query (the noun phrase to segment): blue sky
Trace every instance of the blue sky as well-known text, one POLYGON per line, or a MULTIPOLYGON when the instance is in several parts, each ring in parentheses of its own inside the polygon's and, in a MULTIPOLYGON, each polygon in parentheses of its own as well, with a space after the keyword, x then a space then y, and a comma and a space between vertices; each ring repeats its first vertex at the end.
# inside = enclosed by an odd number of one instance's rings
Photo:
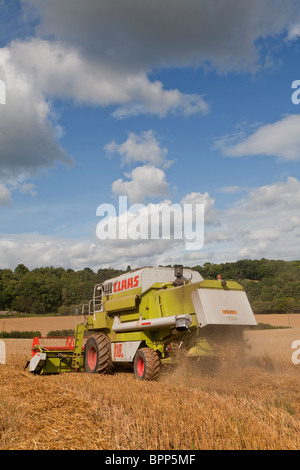
POLYGON ((0 268, 13 268, 20 262, 31 268, 48 265, 81 268, 119 267, 182 263, 191 266, 208 262, 223 262, 246 258, 299 259, 300 213, 300 105, 292 103, 292 83, 300 78, 299 60, 300 46, 300 6, 297 1, 265 0, 246 2, 231 0, 220 2, 171 0, 160 1, 132 0, 40 0, 4 1, 0 1, 0 78, 6 87, 6 103, 0 105, 0 268), (205 239, 202 249, 186 250, 183 240, 99 240, 96 235, 98 205, 111 203, 118 210, 118 196, 128 196, 128 203, 157 204, 167 200, 169 204, 188 202, 205 205, 205 239))

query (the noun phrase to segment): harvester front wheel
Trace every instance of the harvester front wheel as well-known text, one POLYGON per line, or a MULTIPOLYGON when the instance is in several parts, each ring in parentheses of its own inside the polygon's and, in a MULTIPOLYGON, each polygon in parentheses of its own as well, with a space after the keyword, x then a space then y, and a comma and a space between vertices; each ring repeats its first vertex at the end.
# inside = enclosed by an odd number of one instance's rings
POLYGON ((110 339, 107 335, 103 333, 98 333, 100 334, 95 334, 89 337, 86 343, 85 350, 85 372, 92 373, 109 374, 113 374, 113 364, 111 356, 111 343, 110 339))
POLYGON ((142 348, 137 351, 134 361, 134 373, 136 378, 140 380, 156 380, 159 375, 161 367, 161 363, 157 352, 150 348, 142 348))

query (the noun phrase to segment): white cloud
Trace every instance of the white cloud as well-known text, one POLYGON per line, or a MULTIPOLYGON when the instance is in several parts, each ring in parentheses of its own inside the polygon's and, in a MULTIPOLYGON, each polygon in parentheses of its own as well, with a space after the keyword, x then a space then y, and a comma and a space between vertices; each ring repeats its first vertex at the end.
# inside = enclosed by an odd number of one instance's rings
MULTIPOLYGON (((0 204, 9 204, 12 191, 16 190, 34 195, 37 189, 28 181, 42 169, 52 167, 59 162, 67 163, 71 160, 58 141, 64 130, 57 124, 49 99, 58 97, 79 104, 114 107, 112 115, 117 118, 147 113, 162 117, 169 113, 185 115, 209 112, 209 106, 202 96, 165 88, 162 82, 149 78, 159 67, 212 66, 223 72, 257 70, 264 62, 261 52, 260 39, 287 34, 288 39, 293 40, 299 37, 299 0, 265 0, 214 2, 208 0, 189 2, 181 0, 150 1, 68 0, 23 0, 23 4, 34 4, 41 17, 37 29, 38 38, 15 41, 0 51, 0 73, 7 86, 7 104, 1 108, 0 125, 0 204)), ((204 251, 196 254, 188 253, 187 260, 203 259, 207 256, 229 257, 250 256, 292 257, 297 253, 299 236, 299 180, 292 178, 248 191, 240 202, 227 211, 218 211, 216 201, 207 193, 195 192, 185 196, 181 202, 205 203, 206 222, 208 226, 204 251)), ((131 260, 144 264, 182 259, 187 255, 180 243, 164 240, 133 242, 112 241, 103 245, 94 242, 65 240, 31 234, 0 239, 0 257, 2 265, 23 262, 29 266, 55 264, 75 267, 130 264, 131 260)), ((163 169, 168 168, 167 149, 160 144, 152 131, 138 135, 131 133, 123 144, 116 144, 113 140, 106 149, 119 153, 126 164, 143 163, 111 185, 115 195, 127 194, 131 202, 142 202, 146 197, 160 198, 168 196, 169 185, 163 169)), ((274 123, 262 125, 250 135, 240 134, 237 139, 219 143, 227 156, 270 155, 286 161, 300 161, 300 116, 289 115, 274 123)), ((222 190, 234 194, 239 188, 227 187, 222 190)))
POLYGON ((110 154, 116 153, 120 155, 123 163, 132 164, 130 163, 142 162, 149 165, 168 167, 172 163, 166 159, 168 152, 167 147, 162 147, 157 139, 153 130, 149 130, 138 135, 133 132, 129 133, 127 140, 121 144, 117 144, 114 140, 105 145, 104 149, 110 154))
POLYGON ((288 32, 288 40, 293 41, 298 39, 300 35, 300 23, 291 25, 288 32))
POLYGON ((268 211, 273 208, 280 208, 282 213, 284 211, 288 213, 290 211, 299 210, 300 204, 300 182, 294 177, 288 177, 286 181, 281 181, 252 190, 249 194, 247 204, 247 210, 257 212, 258 210, 263 211, 268 211))
POLYGON ((130 178, 130 181, 123 181, 123 179, 118 179, 112 183, 112 190, 115 195, 126 195, 131 203, 142 203, 148 197, 155 198, 168 196, 169 192, 169 185, 166 180, 166 176, 163 170, 149 165, 145 165, 140 167, 136 167, 132 172, 126 174, 127 178, 130 178))
POLYGON ((221 233, 231 235, 231 240, 227 246, 233 256, 239 258, 248 257, 252 258, 263 257, 274 259, 297 259, 300 233, 300 220, 299 216, 300 198, 300 181, 293 177, 289 177, 285 180, 253 189, 242 199, 228 210, 223 211, 220 217, 221 223, 221 233))
MULTIPOLYGON (((299 251, 300 227, 299 205, 300 201, 300 181, 292 176, 285 180, 253 189, 242 199, 228 210, 216 210, 214 201, 209 194, 194 193, 188 194, 181 200, 180 204, 193 202, 206 203, 207 207, 206 212, 211 217, 211 221, 217 220, 218 224, 205 224, 205 242, 202 250, 191 251, 185 250, 185 239, 173 239, 171 226, 171 239, 114 239, 100 240, 96 238, 92 240, 77 240, 58 238, 36 234, 4 235, 0 236, 0 251, 1 267, 15 268, 20 262, 30 267, 53 265, 81 269, 88 266, 96 270, 100 267, 118 267, 125 268, 129 265, 135 266, 182 263, 188 265, 202 264, 207 261, 219 263, 245 258, 296 259, 299 251)), ((123 231, 126 217, 130 217, 130 213, 125 214, 116 214, 116 221, 123 231)), ((149 213, 149 204, 141 213, 141 223, 149 213)), ((171 200, 164 203, 171 204, 171 200)))
POLYGON ((177 89, 166 89, 161 81, 149 79, 149 74, 156 68, 174 66, 213 66, 222 71, 239 70, 256 70, 261 62, 257 45, 258 39, 294 30, 299 23, 300 14, 296 0, 276 1, 276 15, 274 15, 274 5, 268 0, 253 0, 249 2, 230 0, 224 4, 206 0, 188 3, 182 0, 154 0, 150 2, 131 1, 88 0, 84 3, 80 0, 54 0, 50 3, 45 0, 23 0, 23 7, 35 6, 28 15, 36 14, 38 37, 25 41, 15 40, 9 47, 15 63, 29 75, 40 91, 47 96, 68 98, 76 102, 101 106, 114 106, 113 116, 119 118, 146 113, 164 117, 169 113, 187 115, 209 112, 209 106, 202 96, 194 93, 184 93, 177 89))
POLYGON ((300 161, 300 115, 294 115, 285 115, 280 120, 270 124, 261 125, 253 134, 247 137, 238 133, 238 142, 233 144, 235 136, 220 140, 216 143, 216 147, 222 150, 224 155, 234 157, 238 157, 252 155, 260 155, 273 156, 285 161, 300 161))
POLYGON ((138 135, 132 132, 128 136, 127 140, 120 144, 116 144, 115 140, 104 146, 104 148, 108 154, 116 153, 120 155, 122 164, 130 165, 134 163, 141 162, 145 165, 136 167, 130 173, 125 173, 125 177, 130 181, 124 181, 121 177, 113 182, 111 187, 114 194, 119 195, 126 195, 131 203, 143 203, 146 198, 160 198, 169 196, 169 184, 166 180, 166 174, 159 166, 167 168, 173 163, 166 158, 168 153, 167 147, 163 147, 157 139, 153 131, 149 130, 141 133, 138 135))
POLYGON ((169 113, 178 113, 188 116, 195 113, 207 113, 210 109, 201 96, 192 94, 183 94, 178 89, 166 90, 160 81, 151 82, 148 78, 145 70, 127 67, 121 67, 117 61, 112 63, 101 57, 96 58, 82 52, 79 48, 73 45, 64 44, 60 42, 34 38, 28 41, 14 41, 10 46, 10 51, 14 61, 21 69, 26 71, 29 78, 46 96, 70 99, 79 104, 106 106, 111 105, 116 107, 113 116, 117 118, 123 118, 128 116, 148 113, 163 117, 169 113))
POLYGON ((43 266, 61 266, 65 268, 82 269, 88 266, 95 270, 101 267, 116 267, 125 269, 131 262, 131 266, 141 266, 153 264, 153 257, 156 252, 158 257, 163 257, 163 255, 173 241, 167 240, 122 240, 108 240, 104 241, 94 240, 75 241, 71 239, 65 239, 56 237, 46 236, 35 233, 27 233, 18 235, 14 234, 10 235, 4 234, 0 236, 0 250, 1 268, 6 267, 13 269, 20 263, 24 264, 30 269, 43 266))
MULTIPOLYGON (((68 164, 72 162, 71 158, 58 142, 64 131, 57 121, 55 113, 51 106, 49 99, 56 98, 70 99, 77 103, 102 106, 111 105, 116 107, 115 114, 123 117, 136 111, 153 113, 162 116, 170 112, 180 112, 187 114, 200 111, 207 112, 207 106, 199 96, 182 94, 177 90, 165 90, 159 81, 150 82, 143 71, 121 70, 118 66, 95 60, 82 54, 76 47, 41 39, 33 39, 26 41, 15 41, 5 48, 0 49, 0 76, 6 86, 6 104, 2 106, 0 118, 0 184, 5 185, 8 192, 18 187, 21 192, 37 193, 33 187, 29 187, 28 179, 37 176, 40 170, 50 168, 61 162, 68 164)), ((154 165, 163 163, 167 168, 171 163, 166 158, 166 149, 160 146, 151 130, 140 137, 131 134, 126 142, 116 151, 125 152, 125 159, 145 162, 154 165), (144 160, 141 153, 147 149, 144 160)), ((8 197, 7 193, 1 197, 0 204, 7 203, 8 197)))
POLYGON ((59 144, 56 139, 56 128, 52 121, 51 107, 47 102, 43 94, 22 68, 15 62, 9 48, 1 48, 0 53, 0 75, 6 85, 6 104, 1 107, 0 120, 0 183, 5 184, 8 188, 18 184, 23 184, 25 180, 37 174, 40 169, 53 167, 58 162, 69 164, 71 160, 67 153, 59 144))
POLYGON ((215 199, 210 196, 208 192, 202 193, 197 192, 193 192, 184 196, 184 198, 179 202, 183 205, 186 204, 193 204, 191 205, 199 204, 204 204, 204 209, 205 225, 219 225, 219 211, 215 207, 215 199))
POLYGON ((165 90, 162 83, 158 81, 151 83, 146 76, 142 75, 137 79, 133 77, 129 79, 132 86, 131 100, 125 105, 119 107, 111 114, 116 118, 120 119, 141 114, 153 114, 163 118, 169 113, 186 117, 196 114, 207 114, 210 110, 209 106, 200 95, 194 94, 184 94, 177 90, 165 90), (138 80, 140 87, 133 88, 138 80))

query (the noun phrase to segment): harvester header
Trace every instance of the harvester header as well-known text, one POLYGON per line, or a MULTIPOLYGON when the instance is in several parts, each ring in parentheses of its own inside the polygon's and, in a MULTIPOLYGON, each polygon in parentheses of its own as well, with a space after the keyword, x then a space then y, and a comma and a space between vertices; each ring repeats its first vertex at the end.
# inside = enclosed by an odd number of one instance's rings
POLYGON ((256 325, 256 321, 246 295, 241 286, 237 282, 221 280, 204 280, 199 272, 177 265, 173 268, 155 267, 146 267, 132 271, 94 286, 93 297, 87 305, 81 306, 82 322, 77 324, 73 346, 69 340, 68 347, 47 348, 36 341, 33 345, 33 356, 30 362, 30 372, 41 374, 78 371, 90 373, 113 373, 117 364, 133 368, 135 375, 138 379, 153 380, 157 378, 162 365, 173 363, 179 350, 184 356, 196 359, 215 356, 215 332, 218 332, 218 339, 233 333, 241 335, 244 327, 256 325))

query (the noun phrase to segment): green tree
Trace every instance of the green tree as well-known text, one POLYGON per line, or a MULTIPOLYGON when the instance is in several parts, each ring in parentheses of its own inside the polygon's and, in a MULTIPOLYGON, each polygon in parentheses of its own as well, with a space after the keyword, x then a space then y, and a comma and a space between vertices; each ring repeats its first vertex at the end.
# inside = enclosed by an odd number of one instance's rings
POLYGON ((14 273, 14 277, 15 279, 19 279, 27 273, 29 272, 29 270, 24 264, 20 264, 15 268, 14 273))

